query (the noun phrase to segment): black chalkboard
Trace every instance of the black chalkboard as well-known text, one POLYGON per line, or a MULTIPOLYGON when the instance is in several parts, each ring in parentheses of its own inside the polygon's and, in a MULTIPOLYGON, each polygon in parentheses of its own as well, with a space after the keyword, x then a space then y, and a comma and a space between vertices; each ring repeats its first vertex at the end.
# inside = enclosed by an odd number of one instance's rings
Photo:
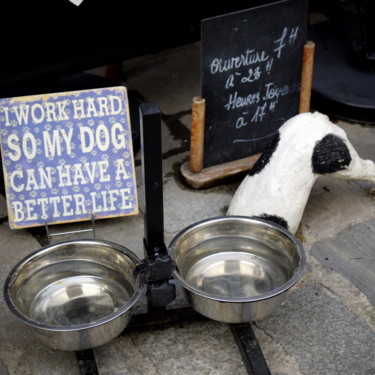
POLYGON ((205 135, 204 148, 204 168, 236 160, 262 152, 273 135, 286 120, 298 113, 303 50, 306 40, 307 18, 307 0, 286 0, 270 3, 241 11, 203 20, 201 24, 202 52, 202 96, 206 101, 205 135))

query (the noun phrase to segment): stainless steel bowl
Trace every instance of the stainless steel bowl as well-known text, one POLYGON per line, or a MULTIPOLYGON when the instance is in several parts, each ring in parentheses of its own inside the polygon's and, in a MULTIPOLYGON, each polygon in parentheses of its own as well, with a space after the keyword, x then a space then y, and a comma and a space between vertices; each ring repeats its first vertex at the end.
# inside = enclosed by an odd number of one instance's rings
POLYGON ((96 347, 108 342, 120 334, 126 326, 130 317, 131 309, 141 295, 144 287, 143 276, 136 272, 136 265, 141 261, 131 251, 115 243, 97 240, 76 240, 63 242, 45 247, 29 255, 13 268, 6 281, 4 289, 5 300, 10 310, 22 321, 28 325, 36 336, 46 345, 55 349, 75 351, 96 347))
POLYGON ((282 303, 288 290, 295 284, 302 275, 305 262, 305 257, 302 245, 291 233, 279 225, 260 219, 235 216, 224 216, 205 220, 192 225, 177 234, 170 244, 169 250, 176 267, 173 275, 187 291, 194 309, 203 315, 214 320, 230 323, 248 322, 263 319, 273 313, 282 303))

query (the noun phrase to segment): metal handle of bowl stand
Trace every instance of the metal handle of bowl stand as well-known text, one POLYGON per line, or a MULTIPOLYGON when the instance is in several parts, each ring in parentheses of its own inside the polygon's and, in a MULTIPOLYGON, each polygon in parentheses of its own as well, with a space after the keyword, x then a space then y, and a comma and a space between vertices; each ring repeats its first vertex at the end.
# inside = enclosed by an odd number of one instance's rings
POLYGON ((44 222, 46 230, 46 233, 49 245, 50 244, 52 244, 52 240, 54 236, 55 237, 67 235, 72 235, 86 233, 91 232, 94 239, 96 238, 96 231, 94 214, 92 214, 91 217, 91 228, 86 229, 82 229, 70 231, 62 232, 50 233, 49 226, 48 228, 48 223, 45 219, 44 222))
POLYGON ((161 114, 158 106, 153 103, 145 103, 140 105, 140 126, 141 142, 142 164, 142 179, 144 194, 145 204, 144 213, 144 245, 146 258, 145 263, 145 275, 147 286, 147 291, 148 311, 150 316, 159 320, 163 319, 167 305, 174 300, 176 296, 175 285, 169 282, 173 267, 172 261, 167 251, 164 241, 164 219, 163 196, 162 157, 161 120, 161 114))

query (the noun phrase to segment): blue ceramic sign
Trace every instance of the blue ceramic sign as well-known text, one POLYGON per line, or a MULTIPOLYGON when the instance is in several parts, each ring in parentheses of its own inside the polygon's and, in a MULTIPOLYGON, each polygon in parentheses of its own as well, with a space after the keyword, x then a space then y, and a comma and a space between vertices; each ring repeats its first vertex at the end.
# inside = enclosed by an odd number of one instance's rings
POLYGON ((0 130, 1 148, 10 228, 14 229, 49 224, 53 224, 87 220, 93 215, 95 219, 137 214, 138 206, 127 93, 125 86, 99 89, 10 98, 0 100, 0 130))

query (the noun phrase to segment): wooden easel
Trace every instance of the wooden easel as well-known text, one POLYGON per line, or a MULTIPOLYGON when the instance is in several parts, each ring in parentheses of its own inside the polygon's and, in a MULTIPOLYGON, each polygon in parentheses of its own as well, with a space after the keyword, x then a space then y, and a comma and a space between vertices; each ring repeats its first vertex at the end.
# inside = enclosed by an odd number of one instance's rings
MULTIPOLYGON (((238 175, 243 174, 250 170, 259 158, 261 154, 254 155, 241 159, 230 162, 209 167, 203 169, 204 141, 205 113, 205 98, 194 97, 192 104, 192 123, 190 153, 190 159, 181 165, 181 174, 185 184, 194 189, 202 189, 211 187, 225 182, 238 175)), ((315 43, 311 41, 307 41, 304 47, 302 66, 299 109, 299 113, 309 112, 310 108, 314 57, 315 43)))

